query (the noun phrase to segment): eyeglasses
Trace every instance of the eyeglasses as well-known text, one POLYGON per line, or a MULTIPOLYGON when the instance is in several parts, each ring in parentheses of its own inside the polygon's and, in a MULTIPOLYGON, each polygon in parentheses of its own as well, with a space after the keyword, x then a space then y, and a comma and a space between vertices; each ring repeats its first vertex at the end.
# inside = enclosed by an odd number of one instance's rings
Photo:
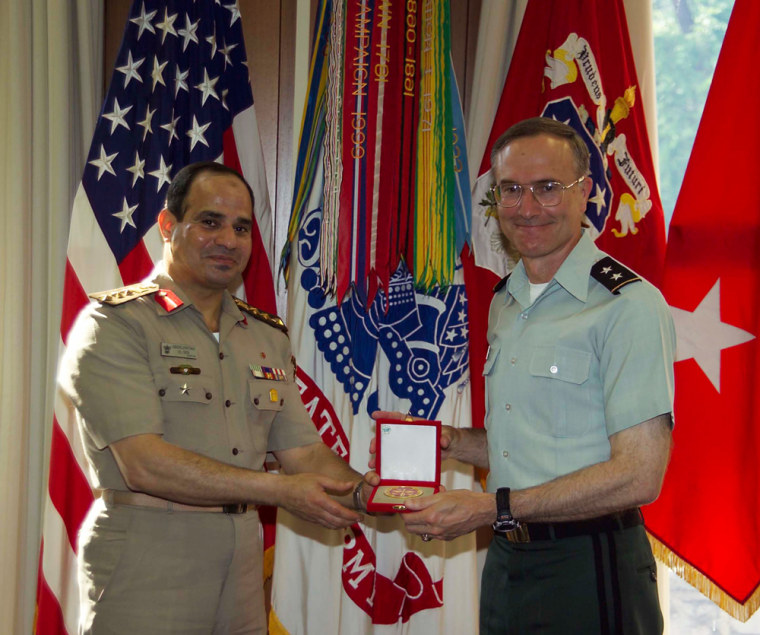
POLYGON ((524 190, 528 189, 539 204, 544 207, 553 207, 559 205, 563 199, 564 191, 582 182, 586 177, 585 175, 566 186, 557 181, 541 181, 531 184, 503 183, 492 185, 491 190, 497 206, 509 208, 519 204, 524 190))

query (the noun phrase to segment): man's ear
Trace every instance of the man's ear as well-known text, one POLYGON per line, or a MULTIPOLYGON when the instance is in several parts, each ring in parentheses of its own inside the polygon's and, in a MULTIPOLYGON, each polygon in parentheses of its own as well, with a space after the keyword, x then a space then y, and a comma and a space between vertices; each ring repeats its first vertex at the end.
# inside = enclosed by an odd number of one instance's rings
POLYGON ((584 195, 587 199, 590 195, 594 185, 593 178, 588 174, 585 179, 581 183, 583 193, 584 191, 584 195))
POLYGON ((177 223, 177 220, 173 213, 166 208, 164 208, 159 213, 157 219, 160 233, 164 242, 170 242, 172 232, 177 223))

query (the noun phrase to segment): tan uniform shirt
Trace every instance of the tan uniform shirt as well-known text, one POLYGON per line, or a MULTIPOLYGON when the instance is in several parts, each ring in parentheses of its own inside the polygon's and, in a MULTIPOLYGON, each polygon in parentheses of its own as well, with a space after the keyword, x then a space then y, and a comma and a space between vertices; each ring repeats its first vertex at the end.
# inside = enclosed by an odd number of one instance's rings
POLYGON ((127 489, 108 445, 125 437, 145 433, 159 434, 170 443, 226 463, 257 470, 262 468, 266 452, 312 444, 320 439, 300 399, 294 376, 295 371, 287 333, 239 309, 231 295, 225 292, 217 341, 185 293, 165 274, 158 273, 151 281, 174 294, 182 303, 177 307, 160 292, 145 294, 117 305, 96 302, 84 309, 70 335, 58 382, 74 405, 95 488, 127 489))

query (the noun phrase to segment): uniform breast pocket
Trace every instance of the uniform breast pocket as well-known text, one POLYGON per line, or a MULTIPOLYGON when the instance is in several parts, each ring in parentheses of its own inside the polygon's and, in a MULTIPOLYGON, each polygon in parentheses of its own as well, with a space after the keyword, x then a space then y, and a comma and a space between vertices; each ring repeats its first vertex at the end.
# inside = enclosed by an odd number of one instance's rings
POLYGON ((163 403, 168 402, 174 404, 188 403, 189 404, 209 404, 214 400, 213 389, 206 385, 201 378, 192 376, 182 376, 178 377, 170 375, 163 379, 159 388, 159 395, 163 403))
POLYGON ((591 423, 589 411, 592 404, 588 380, 593 356, 587 351, 560 346, 537 349, 532 355, 529 368, 530 374, 535 378, 537 389, 533 397, 539 414, 535 423, 546 433, 559 437, 570 437, 583 435, 588 431, 591 423))
POLYGON ((277 412, 283 409, 284 402, 284 397, 282 387, 282 382, 259 379, 254 379, 248 381, 250 401, 255 411, 263 412, 277 412))
POLYGON ((208 380, 204 381, 203 377, 169 375, 160 380, 159 393, 163 413, 164 437, 167 442, 178 444, 187 449, 206 453, 207 449, 204 444, 210 428, 209 422, 213 420, 209 406, 216 403, 215 390, 208 380))

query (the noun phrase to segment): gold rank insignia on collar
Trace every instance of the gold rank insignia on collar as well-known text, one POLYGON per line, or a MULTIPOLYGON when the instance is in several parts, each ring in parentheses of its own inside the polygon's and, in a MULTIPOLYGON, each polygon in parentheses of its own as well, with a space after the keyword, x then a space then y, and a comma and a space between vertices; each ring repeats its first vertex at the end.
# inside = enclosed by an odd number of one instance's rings
POLYGON ((275 315, 268 313, 250 305, 236 297, 233 296, 234 301, 239 309, 251 315, 258 320, 266 323, 273 327, 282 331, 287 334, 288 330, 281 318, 275 315))
POLYGON ((107 291, 98 292, 89 294, 89 297, 104 304, 113 305, 118 305, 149 294, 154 293, 159 290, 159 285, 152 283, 139 283, 107 291))

